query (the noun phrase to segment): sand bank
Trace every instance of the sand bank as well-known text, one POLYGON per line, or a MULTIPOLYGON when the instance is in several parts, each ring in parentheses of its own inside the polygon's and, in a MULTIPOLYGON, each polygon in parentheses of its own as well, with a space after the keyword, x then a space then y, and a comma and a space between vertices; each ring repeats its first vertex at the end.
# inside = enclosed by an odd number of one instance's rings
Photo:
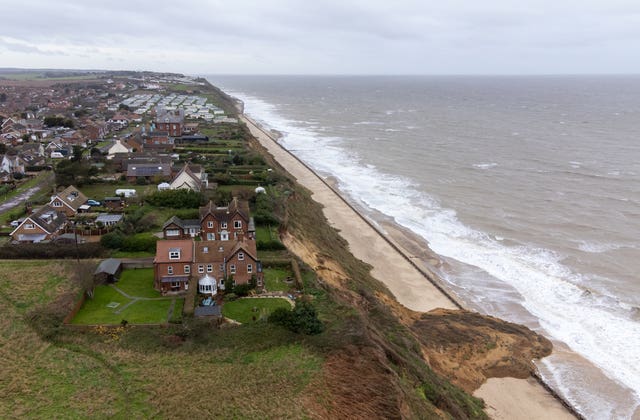
MULTIPOLYGON (((353 255, 372 266, 372 275, 384 284, 401 304, 414 311, 427 312, 436 308, 459 309, 461 304, 438 284, 438 280, 434 274, 414 261, 417 257, 401 247, 390 237, 384 235, 341 197, 329 184, 280 145, 272 135, 246 116, 241 116, 241 120, 246 123, 251 132, 278 162, 287 171, 302 185, 313 192, 313 199, 324 206, 324 213, 330 224, 339 231, 341 236, 346 240, 353 255)), ((521 379, 504 378, 490 380, 477 391, 487 404, 489 413, 493 418, 500 419, 574 418, 565 407, 534 379, 525 380, 521 379)))

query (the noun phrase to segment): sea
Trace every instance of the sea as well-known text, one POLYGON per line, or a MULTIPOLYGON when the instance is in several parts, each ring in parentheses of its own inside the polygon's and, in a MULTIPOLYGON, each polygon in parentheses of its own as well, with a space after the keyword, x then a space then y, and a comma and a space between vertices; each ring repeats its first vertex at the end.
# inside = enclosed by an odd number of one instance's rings
POLYGON ((335 180, 341 193, 375 222, 385 219, 413 232, 440 258, 435 268, 448 289, 471 309, 529 326, 554 341, 554 354, 536 363, 543 380, 587 419, 640 418, 640 76, 206 76, 210 82, 243 101, 246 113, 263 125, 283 134, 279 142, 322 176, 335 180))

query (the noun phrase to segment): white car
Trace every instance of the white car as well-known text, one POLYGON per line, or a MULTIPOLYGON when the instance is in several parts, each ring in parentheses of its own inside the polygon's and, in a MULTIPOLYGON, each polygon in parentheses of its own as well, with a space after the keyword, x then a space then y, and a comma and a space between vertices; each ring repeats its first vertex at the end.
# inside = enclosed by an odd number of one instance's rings
POLYGON ((18 227, 22 222, 22 220, 13 220, 15 221, 11 221, 10 224, 13 227, 18 227))

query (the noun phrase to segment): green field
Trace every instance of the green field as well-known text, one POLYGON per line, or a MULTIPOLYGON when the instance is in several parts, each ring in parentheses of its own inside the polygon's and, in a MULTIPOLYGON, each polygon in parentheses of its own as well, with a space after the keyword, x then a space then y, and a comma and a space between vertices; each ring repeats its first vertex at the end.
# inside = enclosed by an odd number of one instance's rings
POLYGON ((288 277, 293 277, 293 273, 289 270, 281 268, 266 268, 263 271, 264 275, 265 286, 268 292, 277 291, 288 291, 292 288, 295 283, 286 283, 284 280, 288 277))
POLYGON ((291 308, 290 304, 287 300, 279 298, 245 298, 234 301, 224 303, 222 310, 224 316, 244 324, 262 319, 266 319, 271 312, 278 308, 291 308))
POLYGON ((91 185, 86 185, 80 188, 83 194, 89 198, 101 201, 106 197, 114 197, 116 189, 136 189, 138 199, 148 193, 151 193, 157 191, 155 185, 143 185, 121 184, 93 184, 91 185))
MULTIPOLYGON (((183 326, 157 327, 131 327, 106 330, 57 327, 61 309, 68 308, 59 301, 65 296, 74 297, 78 293, 67 278, 75 267, 74 263, 51 261, 1 261, 0 266, 0 311, 0 369, 3 374, 0 383, 0 418, 306 418, 310 414, 304 405, 308 398, 308 386, 321 372, 323 357, 301 341, 299 336, 267 323, 252 323, 239 328, 216 329, 205 323, 192 323, 186 330, 183 326), (215 405, 208 394, 202 389, 216 389, 215 405)), ((178 301, 174 313, 183 304, 178 301)), ((314 392, 323 385, 313 386, 314 392)))
POLYGON ((124 320, 132 324, 159 324, 167 322, 170 318, 174 321, 178 320, 181 313, 184 298, 162 298, 159 292, 153 289, 153 269, 124 270, 119 281, 114 285, 102 285, 95 288, 93 299, 86 299, 81 309, 73 319, 71 323, 92 325, 99 324, 119 324, 124 320), (173 312, 170 317, 170 307, 175 304, 173 312), (176 312, 176 307, 180 309, 176 312))

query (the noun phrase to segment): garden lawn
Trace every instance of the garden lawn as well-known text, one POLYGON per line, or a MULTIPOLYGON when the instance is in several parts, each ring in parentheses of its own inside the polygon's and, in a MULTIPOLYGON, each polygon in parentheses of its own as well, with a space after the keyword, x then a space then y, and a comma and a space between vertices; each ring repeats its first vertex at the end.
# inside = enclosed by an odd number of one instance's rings
POLYGON ((294 283, 293 282, 289 284, 284 281, 287 277, 293 277, 293 273, 288 270, 280 268, 267 268, 263 269, 264 275, 265 286, 268 292, 277 291, 286 291, 290 290, 294 283))
POLYGON ((123 270, 120 279, 115 285, 120 289, 131 296, 152 298, 161 297, 161 293, 154 289, 154 275, 153 268, 141 268, 139 269, 131 269, 123 270))
POLYGON ((132 300, 125 297, 112 287, 104 285, 95 287, 93 299, 86 299, 82 307, 72 321, 73 324, 119 324, 122 318, 115 312, 132 300), (119 305, 115 308, 111 308, 106 305, 116 301, 119 305))
POLYGON ((285 308, 290 309, 291 307, 290 303, 286 300, 281 298, 246 298, 230 302, 225 302, 222 308, 223 316, 232 319, 241 323, 249 323, 255 320, 266 319, 271 312, 278 308, 285 308))

